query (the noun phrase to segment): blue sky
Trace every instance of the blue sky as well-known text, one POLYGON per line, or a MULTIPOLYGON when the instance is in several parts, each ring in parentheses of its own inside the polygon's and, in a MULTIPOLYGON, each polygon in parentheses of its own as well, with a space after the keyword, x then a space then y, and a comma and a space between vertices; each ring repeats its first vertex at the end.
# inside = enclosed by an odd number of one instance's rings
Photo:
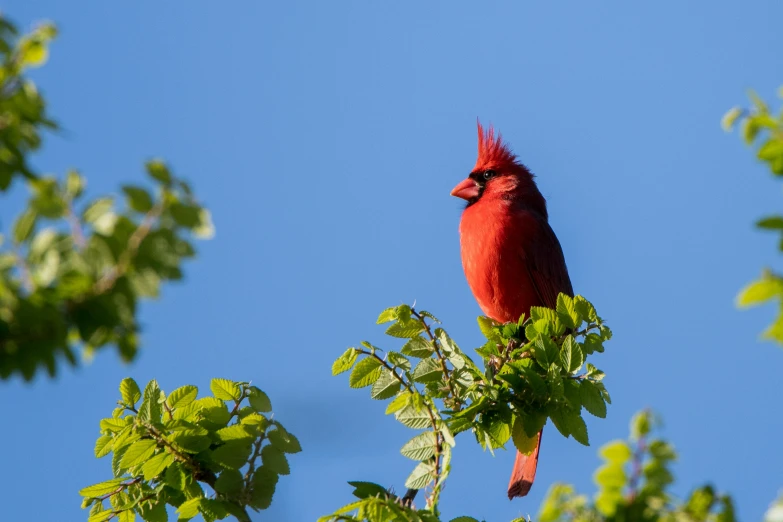
MULTIPOLYGON (((109 462, 92 457, 99 419, 111 412, 121 377, 157 378, 168 391, 187 382, 207 389, 210 377, 252 380, 271 395, 277 418, 301 439, 304 452, 291 458, 292 474, 282 479, 272 508, 257 520, 311 521, 351 500, 346 480, 371 480, 401 489, 412 464, 397 451, 413 433, 383 415, 383 406, 329 373, 331 363, 346 347, 365 339, 385 347, 397 346, 373 323, 380 309, 412 300, 439 316, 464 350, 480 344, 475 318, 479 312, 461 272, 457 228, 462 204, 448 192, 474 165, 476 118, 495 125, 538 177, 577 292, 591 299, 616 332, 598 363, 614 400, 606 420, 587 418, 592 447, 586 448, 547 427, 536 484, 527 498, 509 503, 504 494, 514 455, 509 450, 491 458, 465 435, 457 440, 453 474, 443 496, 444 516, 470 515, 498 522, 536 511, 550 483, 565 480, 590 493, 598 446, 626 434, 631 413, 649 405, 665 417, 664 433, 679 449, 676 494, 709 480, 735 496, 742 520, 757 520, 783 485, 779 377, 783 364, 781 349, 756 341, 774 310, 737 311, 732 303, 737 291, 766 265, 777 265, 776 238, 753 230, 753 220, 780 207, 780 187, 735 136, 722 133, 718 121, 727 108, 745 101, 748 86, 770 100, 781 82, 780 2, 384 2, 90 2, 78 7, 55 0, 9 0, 3 10, 24 27, 46 17, 62 29, 48 65, 34 75, 65 131, 49 139, 34 163, 43 171, 60 174, 76 166, 88 177, 91 195, 116 192, 120 183, 143 180, 142 162, 160 155, 191 182, 213 214, 218 234, 186 268, 186 282, 165 288, 162 299, 142 307, 143 349, 135 364, 122 365, 113 351, 102 352, 91 364, 28 384, 16 380, 2 384, 0 486, 7 520, 83 520, 77 490, 109 477, 109 462)), ((2 202, 3 229, 21 205, 22 188, 2 202)))

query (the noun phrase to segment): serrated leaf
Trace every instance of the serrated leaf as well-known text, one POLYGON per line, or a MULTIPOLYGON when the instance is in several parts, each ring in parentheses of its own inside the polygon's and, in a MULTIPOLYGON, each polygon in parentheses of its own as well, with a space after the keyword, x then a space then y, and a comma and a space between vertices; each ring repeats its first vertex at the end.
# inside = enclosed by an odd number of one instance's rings
POLYGON ((572 374, 578 372, 584 361, 584 356, 578 343, 574 340, 573 336, 569 334, 564 341, 560 352, 563 369, 572 374))
POLYGON ((576 328, 581 323, 581 319, 575 307, 573 298, 565 294, 561 293, 557 296, 556 307, 556 312, 561 322, 568 328, 576 328))
POLYGON ((366 357, 356 364, 349 378, 349 386, 353 388, 363 388, 371 385, 380 377, 381 371, 381 363, 375 357, 366 357))
POLYGON ((196 429, 187 429, 170 433, 166 438, 180 447, 187 452, 192 453, 198 453, 209 447, 211 443, 211 438, 207 435, 208 431, 200 427, 196 429))
POLYGON ((556 344, 546 335, 539 335, 532 345, 533 354, 539 365, 545 369, 549 369, 552 364, 559 364, 559 350, 556 344))
POLYGON ((432 355, 434 351, 430 343, 421 337, 414 337, 404 344, 401 350, 402 354, 418 358, 428 358, 432 355))
POLYGON ((414 338, 424 331, 424 327, 419 320, 410 320, 406 322, 399 321, 394 323, 388 327, 385 333, 390 336, 401 338, 414 338))
POLYGON ((238 400, 241 398, 242 394, 240 387, 235 382, 225 379, 216 378, 211 380, 210 384, 210 388, 215 398, 225 401, 238 400))
POLYGON ((156 380, 152 379, 146 386, 144 391, 142 404, 139 408, 138 418, 142 421, 146 421, 155 424, 159 423, 161 419, 162 411, 159 401, 161 393, 160 389, 156 380))
POLYGON ((346 350, 332 365, 332 375, 337 375, 351 369, 358 358, 359 352, 355 348, 351 347, 346 350))
POLYGON ((381 312, 377 320, 377 324, 383 324, 395 320, 397 316, 396 311, 396 307, 388 308, 381 312))
POLYGON ((217 430, 215 433, 219 440, 225 442, 232 440, 242 440, 246 441, 256 439, 256 433, 253 428, 240 424, 236 424, 217 430))
POLYGON ((142 466, 142 472, 146 481, 151 481, 166 470, 166 468, 174 462, 174 457, 169 453, 162 452, 147 460, 142 466))
POLYGON ((128 447, 123 456, 120 462, 120 466, 125 469, 135 466, 144 462, 152 456, 157 447, 157 443, 155 440, 147 439, 143 439, 135 442, 128 447))
POLYGON ((421 360, 414 369, 412 375, 414 381, 423 383, 434 382, 439 382, 442 378, 443 374, 441 365, 434 359, 430 358, 426 358, 421 360))
POLYGON ((262 466, 256 470, 252 480, 252 489, 251 506, 257 509, 267 509, 271 503, 279 476, 274 472, 264 466, 262 466))
POLYGON ((590 380, 583 380, 579 386, 581 403, 589 413, 600 418, 605 418, 607 411, 606 403, 602 397, 599 389, 590 380))
POLYGON ((229 469, 239 469, 246 463, 250 455, 252 447, 251 443, 242 441, 231 441, 217 448, 210 453, 213 461, 229 469))
POLYGON ((425 429, 431 425, 431 420, 426 410, 422 409, 417 411, 415 407, 411 405, 408 405, 395 414, 395 418, 405 426, 415 429, 425 429))
POLYGON ((123 402, 129 406, 133 406, 141 399, 141 392, 135 380, 131 378, 124 378, 120 384, 120 391, 123 402))
POLYGON ((355 488, 353 492, 353 495, 361 499, 372 497, 385 497, 388 493, 387 489, 380 485, 375 483, 359 481, 349 481, 348 484, 355 488))
POLYGON ((249 402, 251 406, 256 412, 263 413, 272 411, 271 401, 265 392, 264 392, 254 385, 249 388, 249 402))
POLYGON ((500 335, 496 329, 496 327, 501 325, 492 319, 484 316, 479 316, 477 319, 479 326, 480 330, 487 340, 491 341, 495 343, 502 344, 502 339, 500 335))
POLYGON ((94 451, 96 458, 100 458, 106 455, 112 451, 113 447, 113 438, 108 435, 103 435, 96 440, 94 451))
POLYGON ((174 409, 187 407, 189 405, 196 399, 198 392, 198 387, 191 385, 186 385, 172 391, 167 398, 167 402, 170 408, 174 409))
POLYGON ((263 465, 273 471, 281 475, 288 475, 290 471, 289 465, 285 454, 273 445, 267 445, 262 448, 261 455, 263 465))
POLYGON ((400 382, 390 370, 384 369, 379 377, 372 386, 371 391, 371 398, 378 400, 381 400, 390 398, 397 394, 401 386, 400 382))
POLYGON ((120 477, 106 481, 84 488, 79 491, 79 495, 90 498, 95 498, 103 496, 114 491, 126 480, 124 477, 120 477))
POLYGON ((386 409, 385 414, 389 415, 398 411, 407 405, 411 402, 412 396, 408 390, 404 390, 389 403, 386 409))
POLYGON ((405 485, 407 488, 414 489, 424 489, 433 479, 434 469, 431 463, 427 462, 420 462, 406 480, 405 485))
POLYGON ((179 506, 176 511, 178 514, 180 519, 189 519, 194 517, 199 514, 199 508, 201 504, 202 498, 198 497, 186 501, 179 506))
POLYGON ((221 472, 215 483, 215 488, 218 492, 229 495, 237 493, 244 487, 244 483, 242 475, 239 471, 228 469, 221 472))
POLYGON ((283 429, 278 423, 275 429, 270 431, 267 435, 267 437, 271 444, 278 448, 283 452, 291 454, 301 452, 302 450, 301 446, 297 438, 292 434, 283 429))
POLYGON ((415 436, 406 443, 401 449, 401 454, 404 456, 417 461, 424 461, 434 456, 437 442, 434 432, 430 431, 427 431, 415 436))

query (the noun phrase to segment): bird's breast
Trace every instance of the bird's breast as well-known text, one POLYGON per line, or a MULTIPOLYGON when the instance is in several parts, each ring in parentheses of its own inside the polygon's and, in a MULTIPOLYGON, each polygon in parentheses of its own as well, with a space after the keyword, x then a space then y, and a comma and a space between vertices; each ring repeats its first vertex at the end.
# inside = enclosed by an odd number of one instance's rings
POLYGON ((525 264, 524 248, 528 237, 528 233, 513 212, 499 205, 497 209, 484 208, 474 205, 465 210, 460 225, 460 237, 463 268, 469 285, 482 311, 488 316, 500 322, 517 321, 523 313, 528 314, 530 306, 541 305, 525 264))

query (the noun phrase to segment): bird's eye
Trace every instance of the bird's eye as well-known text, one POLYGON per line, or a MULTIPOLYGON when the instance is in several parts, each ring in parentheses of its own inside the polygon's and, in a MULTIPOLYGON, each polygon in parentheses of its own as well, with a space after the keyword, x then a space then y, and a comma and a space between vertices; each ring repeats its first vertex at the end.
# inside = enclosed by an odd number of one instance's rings
POLYGON ((488 170, 483 173, 483 178, 486 180, 488 180, 496 176, 496 171, 492 170, 488 170))

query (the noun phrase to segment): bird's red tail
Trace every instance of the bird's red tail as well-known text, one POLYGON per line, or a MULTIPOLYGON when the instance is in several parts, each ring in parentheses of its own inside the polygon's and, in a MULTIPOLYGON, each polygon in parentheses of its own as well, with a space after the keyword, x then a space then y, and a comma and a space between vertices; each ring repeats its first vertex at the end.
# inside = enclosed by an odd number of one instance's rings
POLYGON ((538 433, 538 442, 535 449, 529 456, 517 452, 514 466, 508 488, 508 496, 510 500, 516 497, 522 497, 526 496, 533 484, 535 477, 539 455, 542 433, 542 431, 538 433))

